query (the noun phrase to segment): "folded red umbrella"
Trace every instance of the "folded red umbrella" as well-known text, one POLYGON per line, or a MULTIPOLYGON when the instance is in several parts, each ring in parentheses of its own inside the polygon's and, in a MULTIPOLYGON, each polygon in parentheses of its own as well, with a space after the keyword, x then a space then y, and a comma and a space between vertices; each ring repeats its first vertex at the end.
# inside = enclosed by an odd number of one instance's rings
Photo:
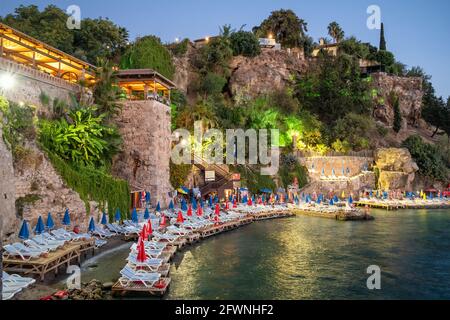
POLYGON ((187 214, 190 218, 192 215, 192 207, 193 206, 189 205, 187 213, 187 214))
POLYGON ((229 210, 229 203, 227 200, 225 209, 228 210, 229 210))
POLYGON ((151 236, 153 232, 152 227, 152 223, 151 225, 150 219, 147 224, 147 232, 148 236, 151 236))
POLYGON ((166 216, 164 215, 162 215, 160 225, 161 229, 162 228, 166 227, 166 222, 167 224, 166 220, 166 216))
POLYGON ((137 261, 142 263, 146 261, 147 260, 147 256, 145 250, 145 246, 143 238, 140 237, 139 239, 138 246, 138 250, 137 261))
POLYGON ((201 206, 198 206, 197 211, 197 216, 199 216, 199 217, 203 215, 203 212, 201 206))
POLYGON ((215 214, 216 216, 220 216, 220 209, 219 204, 216 204, 215 210, 215 214))
POLYGON ((184 223, 184 218, 181 211, 180 210, 178 214, 177 221, 179 223, 184 223))
POLYGON ((250 197, 248 201, 248 206, 252 206, 253 204, 252 200, 250 197))
POLYGON ((237 203, 236 199, 234 199, 233 204, 233 208, 237 208, 237 203))

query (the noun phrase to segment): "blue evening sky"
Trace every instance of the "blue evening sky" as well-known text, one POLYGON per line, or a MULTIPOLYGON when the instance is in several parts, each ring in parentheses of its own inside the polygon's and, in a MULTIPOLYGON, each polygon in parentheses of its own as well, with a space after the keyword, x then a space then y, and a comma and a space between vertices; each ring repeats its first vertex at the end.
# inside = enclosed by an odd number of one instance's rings
POLYGON ((354 35, 361 40, 379 46, 379 30, 368 30, 366 23, 368 15, 366 11, 369 5, 378 5, 381 9, 382 19, 385 25, 388 50, 392 51, 400 61, 409 66, 421 65, 433 78, 433 82, 439 95, 450 96, 450 84, 448 80, 450 73, 449 57, 450 49, 449 35, 450 31, 450 20, 448 16, 450 9, 450 1, 446 0, 285 0, 228 0, 224 1, 208 0, 127 0, 61 0, 55 1, 1 0, 0 15, 5 15, 21 4, 26 5, 35 4, 42 8, 49 4, 55 4, 64 9, 73 4, 78 5, 81 9, 82 17, 107 17, 130 31, 131 39, 141 35, 153 34, 158 36, 165 42, 172 42, 176 38, 186 38, 195 39, 218 33, 219 25, 230 24, 237 29, 246 24, 245 29, 249 29, 258 24, 274 10, 282 8, 294 10, 297 15, 308 22, 309 34, 317 41, 319 37, 327 35, 327 24, 335 20, 342 26, 347 35, 354 35))

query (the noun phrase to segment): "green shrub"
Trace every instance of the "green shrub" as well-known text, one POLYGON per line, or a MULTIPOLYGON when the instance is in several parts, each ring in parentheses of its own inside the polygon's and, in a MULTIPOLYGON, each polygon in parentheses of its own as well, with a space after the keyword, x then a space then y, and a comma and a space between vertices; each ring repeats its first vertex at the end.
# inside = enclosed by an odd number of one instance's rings
POLYGON ((248 57, 254 57, 260 54, 261 50, 258 39, 252 32, 241 31, 236 32, 232 33, 230 37, 231 45, 233 51, 233 55, 237 56, 242 55, 248 57))
POLYGON ((371 118, 366 116, 353 113, 349 113, 344 117, 336 121, 336 124, 333 131, 336 139, 336 146, 333 146, 335 150, 340 148, 338 146, 340 142, 346 142, 347 145, 342 144, 342 149, 347 149, 348 146, 351 146, 356 151, 369 148, 369 141, 372 137, 375 130, 375 123, 371 118))
POLYGON ((282 155, 281 157, 279 173, 283 187, 287 189, 289 185, 292 185, 296 177, 299 184, 299 188, 304 187, 308 182, 308 172, 305 167, 300 165, 298 161, 294 156, 290 155, 282 155))
POLYGON ((255 167, 256 168, 252 168, 245 166, 237 166, 237 169, 241 175, 241 180, 242 184, 248 188, 250 192, 255 194, 260 193, 260 190, 267 188, 275 191, 276 185, 271 176, 260 175, 259 169, 255 167))
POLYGON ((160 73, 164 76, 172 80, 176 69, 175 68, 172 62, 171 55, 167 48, 163 45, 158 37, 152 36, 147 36, 140 38, 131 46, 127 50, 122 57, 120 65, 121 69, 135 69, 150 68, 160 73))
POLYGON ((181 42, 169 44, 167 47, 168 49, 174 56, 179 57, 185 55, 187 52, 188 51, 189 39, 185 39, 181 41, 181 42))
POLYGON ((183 164, 179 165, 173 164, 171 160, 170 163, 170 182, 173 188, 178 188, 184 184, 190 171, 192 166, 191 165, 183 164))
POLYGON ((441 151, 437 146, 424 142, 421 137, 417 135, 414 135, 407 138, 401 145, 406 148, 410 151, 411 155, 416 162, 419 167, 419 173, 424 176, 442 181, 447 181, 449 172, 447 166, 446 166, 442 156, 441 151))
POLYGON ((66 119, 62 119, 53 121, 42 120, 40 123, 40 142, 49 150, 63 159, 74 163, 78 165, 93 166, 106 166, 110 163, 112 156, 118 152, 120 141, 120 137, 116 129, 103 125, 102 121, 105 115, 95 116, 96 108, 81 108, 81 109, 70 111, 69 116, 72 123, 68 123, 66 119))
POLYGON ((217 74, 210 72, 206 74, 206 75, 203 79, 200 88, 201 92, 209 96, 213 96, 216 95, 221 94, 227 82, 227 80, 223 77, 217 74))
POLYGON ((0 111, 2 115, 1 120, 2 122, 3 138, 6 144, 10 149, 15 160, 17 160, 23 150, 26 141, 34 139, 36 135, 36 131, 34 125, 34 109, 27 105, 22 106, 15 103, 9 102, 0 96, 0 111))

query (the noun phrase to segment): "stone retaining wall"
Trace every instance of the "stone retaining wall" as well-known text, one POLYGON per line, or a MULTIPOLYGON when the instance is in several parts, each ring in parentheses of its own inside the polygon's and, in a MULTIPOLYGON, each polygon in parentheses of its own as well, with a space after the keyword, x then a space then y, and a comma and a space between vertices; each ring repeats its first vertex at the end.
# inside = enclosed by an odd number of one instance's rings
POLYGON ((70 102, 70 94, 80 95, 81 89, 79 85, 70 83, 66 81, 32 68, 11 61, 4 58, 0 58, 0 73, 5 72, 11 73, 14 77, 15 81, 15 85, 13 89, 5 91, 2 94, 9 100, 17 103, 21 102, 32 105, 41 106, 40 98, 41 92, 43 92, 53 99, 56 98, 63 101, 70 102))
POLYGON ((131 101, 123 102, 122 112, 115 120, 118 126, 124 142, 121 153, 114 158, 113 165, 113 173, 117 176, 128 181, 132 191, 150 191, 152 196, 152 202, 161 201, 161 206, 167 206, 169 201, 168 192, 173 190, 170 184, 170 178, 169 165, 171 150, 171 113, 169 107, 156 101, 150 100, 144 101, 131 101))

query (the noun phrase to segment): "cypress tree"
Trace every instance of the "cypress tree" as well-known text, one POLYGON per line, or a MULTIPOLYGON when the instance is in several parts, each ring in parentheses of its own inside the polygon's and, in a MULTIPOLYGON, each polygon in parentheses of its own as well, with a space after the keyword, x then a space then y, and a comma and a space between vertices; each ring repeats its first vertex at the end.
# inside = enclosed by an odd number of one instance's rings
POLYGON ((397 95, 395 95, 393 99, 394 117, 394 121, 393 128, 396 133, 397 133, 401 130, 402 122, 402 117, 400 108, 399 103, 399 99, 397 95))
POLYGON ((382 51, 386 51, 387 49, 385 37, 384 30, 384 23, 381 23, 380 40, 379 50, 382 51))

